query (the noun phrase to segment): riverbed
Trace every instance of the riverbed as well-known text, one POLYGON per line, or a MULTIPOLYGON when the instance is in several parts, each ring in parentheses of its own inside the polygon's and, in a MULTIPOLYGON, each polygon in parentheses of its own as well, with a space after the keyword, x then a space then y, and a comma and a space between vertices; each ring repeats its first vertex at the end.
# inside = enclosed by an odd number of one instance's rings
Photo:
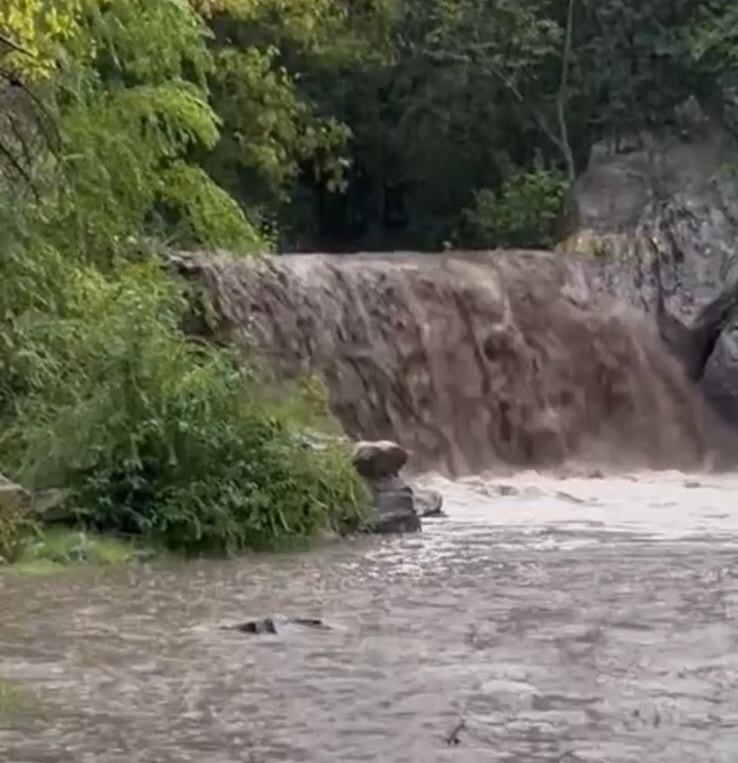
POLYGON ((738 476, 690 475, 672 472, 562 478, 529 472, 506 477, 480 476, 452 483, 436 476, 424 480, 444 494, 447 518, 427 520, 422 535, 396 538, 361 538, 291 555, 249 556, 232 561, 156 562, 146 566, 70 570, 51 578, 0 574, 0 678, 30 693, 31 706, 0 717, 0 761, 12 763, 251 763, 382 761, 386 763, 471 762, 735 763, 738 747, 738 476), (254 636, 221 629, 223 625, 276 614, 323 618, 330 630, 291 626, 276 635, 254 636))

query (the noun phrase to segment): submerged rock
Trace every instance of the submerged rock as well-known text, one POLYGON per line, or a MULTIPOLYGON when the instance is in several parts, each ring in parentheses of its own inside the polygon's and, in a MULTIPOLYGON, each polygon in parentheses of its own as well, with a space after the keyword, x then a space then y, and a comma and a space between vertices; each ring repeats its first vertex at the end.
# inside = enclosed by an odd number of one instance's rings
POLYGON ((331 628, 324 623, 322 619, 316 618, 284 617, 275 616, 261 619, 246 621, 246 622, 223 627, 224 630, 231 630, 253 635, 263 635, 265 634, 276 635, 283 631, 287 626, 297 626, 324 630, 328 630, 331 628))

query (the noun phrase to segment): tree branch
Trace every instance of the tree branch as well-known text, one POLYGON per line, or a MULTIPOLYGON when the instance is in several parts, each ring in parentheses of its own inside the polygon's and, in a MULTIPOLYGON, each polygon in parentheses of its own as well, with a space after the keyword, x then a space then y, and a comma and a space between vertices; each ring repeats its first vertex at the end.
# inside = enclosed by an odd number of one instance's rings
MULTIPOLYGON (((424 48, 415 48, 421 55, 434 60, 464 64, 476 63, 480 68, 488 70, 495 78, 501 82, 517 101, 529 110, 538 127, 562 154, 566 162, 568 146, 550 125, 541 111, 529 103, 515 83, 504 71, 490 60, 475 61, 473 57, 467 54, 448 51, 435 51, 424 48)), ((483 51, 489 45, 474 45, 472 51, 483 51)), ((570 147, 568 152, 571 156, 570 147)))
POLYGON ((560 135, 560 145, 566 165, 569 182, 573 183, 576 178, 576 168, 568 133, 568 128, 566 116, 566 110, 569 72, 573 41, 574 9, 576 0, 569 0, 567 16, 567 21, 564 46, 562 57, 560 89, 557 94, 557 113, 560 135))
POLYGON ((32 58, 36 58, 35 54, 31 51, 15 42, 5 35, 0 34, 0 45, 3 45, 15 51, 23 54, 32 58))

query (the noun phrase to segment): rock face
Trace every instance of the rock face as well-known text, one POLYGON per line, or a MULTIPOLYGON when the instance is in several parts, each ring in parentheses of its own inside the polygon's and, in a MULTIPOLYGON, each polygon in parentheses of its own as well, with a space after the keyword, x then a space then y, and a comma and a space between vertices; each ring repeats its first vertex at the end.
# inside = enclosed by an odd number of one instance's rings
POLYGON ((692 101, 679 110, 677 128, 659 135, 647 134, 617 147, 613 142, 595 146, 588 168, 574 189, 571 225, 575 232, 560 246, 563 251, 581 254, 589 260, 592 279, 597 287, 652 314, 662 337, 721 415, 738 424, 738 181, 734 170, 738 148, 733 138, 716 121, 707 117, 692 101))

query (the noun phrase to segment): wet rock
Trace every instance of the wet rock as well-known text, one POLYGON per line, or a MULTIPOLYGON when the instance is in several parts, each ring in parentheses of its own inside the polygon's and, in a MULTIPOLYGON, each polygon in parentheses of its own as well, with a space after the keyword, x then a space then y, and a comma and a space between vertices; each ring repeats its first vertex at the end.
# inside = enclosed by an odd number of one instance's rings
POLYGON ((355 444, 353 455, 353 464, 359 474, 368 479, 379 479, 387 477, 397 476, 402 468, 407 463, 408 453, 394 441, 363 442, 355 444))
POLYGON ((379 534, 407 533, 421 531, 421 521, 415 506, 415 499, 413 490, 401 477, 394 475, 371 480, 369 484, 373 498, 374 516, 372 520, 372 529, 379 534))
POLYGON ((570 225, 573 233, 561 246, 562 251, 582 254, 591 262, 593 279, 598 288, 646 311, 653 317, 661 337, 682 362, 690 377, 698 383, 707 398, 724 419, 738 425, 738 214, 738 180, 731 170, 738 145, 734 137, 717 120, 706 116, 693 100, 677 110, 674 130, 642 135, 628 143, 607 141, 594 147, 587 170, 578 181, 573 192, 570 225))
POLYGON ((330 629, 321 619, 317 618, 279 617, 269 617, 261 619, 253 620, 229 626, 224 626, 223 630, 231 630, 252 635, 266 635, 264 634, 276 635, 283 631, 286 627, 293 626, 326 630, 330 629))
POLYGON ((439 492, 432 490, 414 487, 412 488, 415 512, 421 517, 433 517, 444 516, 443 508, 443 498, 439 492))
POLYGON ((570 503, 579 504, 583 504, 588 503, 582 499, 565 492, 561 491, 557 491, 556 496, 561 499, 570 503))
POLYGON ((387 441, 368 442, 363 440, 355 445, 353 455, 353 463, 359 475, 363 477, 369 488, 372 496, 373 514, 370 524, 371 529, 377 533, 383 534, 415 532, 421 530, 420 516, 426 512, 437 512, 440 508, 441 498, 429 491, 416 491, 398 474, 408 459, 407 451, 395 442, 387 441))

